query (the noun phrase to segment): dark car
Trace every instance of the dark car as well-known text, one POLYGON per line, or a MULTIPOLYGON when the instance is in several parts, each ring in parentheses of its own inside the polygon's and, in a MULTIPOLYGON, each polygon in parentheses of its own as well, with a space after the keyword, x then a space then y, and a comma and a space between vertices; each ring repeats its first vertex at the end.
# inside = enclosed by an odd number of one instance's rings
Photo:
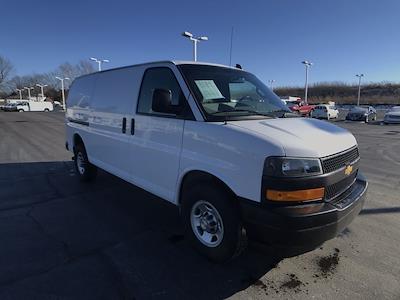
POLYGON ((356 106, 352 108, 351 108, 347 115, 346 116, 346 120, 357 121, 364 121, 367 123, 370 121, 374 121, 378 118, 377 117, 376 109, 371 106, 356 106))

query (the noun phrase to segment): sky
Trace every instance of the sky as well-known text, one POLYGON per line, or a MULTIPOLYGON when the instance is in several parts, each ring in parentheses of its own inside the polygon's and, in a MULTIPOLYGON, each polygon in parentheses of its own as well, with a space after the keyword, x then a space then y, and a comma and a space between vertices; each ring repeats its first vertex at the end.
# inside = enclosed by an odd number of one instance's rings
POLYGON ((356 73, 364 73, 366 82, 400 81, 400 0, 394 0, 266 0, 262 1, 214 0, 173 0, 157 1, 153 0, 129 1, 114 0, 110 1, 76 0, 59 1, 51 0, 0 0, 1 15, 0 32, 0 54, 11 60, 15 67, 15 76, 51 71, 64 62, 74 63, 92 56, 111 60, 103 68, 110 68, 158 60, 192 60, 192 43, 180 35, 184 31, 189 31, 196 35, 207 35, 210 41, 201 42, 198 47, 198 61, 229 64, 231 32, 233 26, 232 64, 238 63, 265 82, 271 79, 276 80, 275 86, 304 86, 305 71, 301 61, 307 59, 314 63, 310 71, 310 83, 336 81, 356 83, 356 73))

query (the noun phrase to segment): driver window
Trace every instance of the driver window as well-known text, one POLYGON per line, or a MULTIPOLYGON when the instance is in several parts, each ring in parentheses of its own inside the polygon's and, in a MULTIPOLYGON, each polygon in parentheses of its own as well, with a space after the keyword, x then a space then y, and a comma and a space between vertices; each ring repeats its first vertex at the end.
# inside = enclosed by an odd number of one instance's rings
POLYGON ((160 113, 152 111, 152 99, 153 93, 155 89, 163 89, 171 91, 172 97, 172 103, 176 104, 180 104, 184 105, 186 100, 178 83, 173 72, 169 68, 163 67, 158 67, 154 68, 151 68, 146 71, 143 78, 142 84, 138 101, 137 113, 166 116, 165 115, 171 116, 171 114, 160 113))

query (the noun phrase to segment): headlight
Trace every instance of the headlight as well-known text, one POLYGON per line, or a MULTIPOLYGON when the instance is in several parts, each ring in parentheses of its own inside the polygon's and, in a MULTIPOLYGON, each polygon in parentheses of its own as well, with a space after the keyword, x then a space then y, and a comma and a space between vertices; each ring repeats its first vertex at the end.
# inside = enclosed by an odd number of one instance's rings
POLYGON ((278 157, 270 157, 266 159, 264 170, 264 174, 269 176, 280 177, 300 177, 318 175, 322 174, 322 169, 320 159, 304 158, 278 157))

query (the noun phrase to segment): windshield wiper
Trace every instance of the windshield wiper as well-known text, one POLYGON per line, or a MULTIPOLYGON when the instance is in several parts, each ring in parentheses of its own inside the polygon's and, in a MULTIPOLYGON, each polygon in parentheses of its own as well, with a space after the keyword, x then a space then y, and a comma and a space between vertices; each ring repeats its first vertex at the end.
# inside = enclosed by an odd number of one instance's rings
POLYGON ((213 115, 224 113, 239 112, 245 112, 250 113, 254 115, 264 116, 266 117, 270 117, 269 115, 252 110, 240 109, 233 109, 235 110, 225 111, 218 111, 210 114, 213 115))
POLYGON ((278 114, 282 114, 278 117, 282 118, 289 117, 298 117, 298 115, 290 111, 283 109, 278 109, 280 110, 276 110, 268 112, 268 114, 272 115, 276 117, 277 115, 278 114))

